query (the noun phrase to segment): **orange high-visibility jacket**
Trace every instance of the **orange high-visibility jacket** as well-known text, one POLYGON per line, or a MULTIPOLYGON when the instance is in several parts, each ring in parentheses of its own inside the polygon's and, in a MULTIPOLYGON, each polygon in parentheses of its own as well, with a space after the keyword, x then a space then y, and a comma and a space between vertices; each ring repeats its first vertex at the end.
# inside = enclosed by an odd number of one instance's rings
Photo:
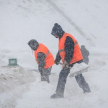
POLYGON ((46 57, 45 58, 45 64, 44 69, 47 68, 51 67, 54 63, 54 57, 53 56, 46 46, 40 43, 39 46, 35 52, 34 51, 35 58, 37 62, 38 65, 38 61, 37 54, 40 52, 44 53, 46 57))
POLYGON ((66 37, 69 36, 71 39, 72 37, 72 39, 74 42, 74 48, 73 57, 70 62, 69 64, 70 64, 74 63, 83 59, 82 53, 81 52, 80 47, 76 40, 72 35, 68 33, 64 33, 64 34, 60 40, 59 41, 59 53, 62 60, 62 62, 64 62, 66 53, 65 52, 64 50, 65 46, 66 37))

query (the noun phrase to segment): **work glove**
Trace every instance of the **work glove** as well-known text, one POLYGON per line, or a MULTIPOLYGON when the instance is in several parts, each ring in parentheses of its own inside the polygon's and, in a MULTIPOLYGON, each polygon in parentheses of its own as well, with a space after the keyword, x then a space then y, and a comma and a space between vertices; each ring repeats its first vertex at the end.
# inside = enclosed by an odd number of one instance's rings
POLYGON ((57 66, 58 64, 60 63, 56 60, 54 61, 57 66))
POLYGON ((68 64, 66 60, 65 60, 63 64, 63 68, 69 67, 68 66, 68 64))

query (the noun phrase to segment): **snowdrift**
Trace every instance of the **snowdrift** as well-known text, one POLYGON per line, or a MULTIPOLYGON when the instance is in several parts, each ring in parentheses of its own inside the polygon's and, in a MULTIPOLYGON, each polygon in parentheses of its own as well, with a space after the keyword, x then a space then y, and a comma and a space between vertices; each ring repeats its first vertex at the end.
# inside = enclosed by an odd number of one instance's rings
POLYGON ((25 71, 22 67, 18 66, 13 67, 7 66, 2 67, 4 66, 0 67, 0 108, 14 108, 15 106, 16 99, 22 95, 20 94, 22 94, 26 91, 28 90, 30 83, 31 83, 35 81, 35 77, 33 72, 25 71))

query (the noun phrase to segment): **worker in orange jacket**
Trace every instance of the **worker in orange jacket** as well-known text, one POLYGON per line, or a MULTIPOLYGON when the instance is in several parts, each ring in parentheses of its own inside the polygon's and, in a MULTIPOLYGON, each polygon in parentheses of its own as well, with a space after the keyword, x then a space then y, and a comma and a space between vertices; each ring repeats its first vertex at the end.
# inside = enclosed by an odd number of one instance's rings
POLYGON ((38 65, 38 69, 41 75, 41 81, 47 81, 49 84, 50 80, 49 82, 49 76, 51 72, 52 65, 54 64, 54 57, 53 56, 47 47, 41 43, 39 43, 34 39, 33 39, 29 41, 28 44, 34 52, 35 58, 38 65))
MULTIPOLYGON (((80 47, 77 41, 71 34, 67 33, 65 33, 61 26, 59 24, 55 23, 53 29, 52 27, 52 31, 51 34, 55 37, 59 39, 59 48, 58 48, 59 50, 56 56, 55 63, 56 64, 58 65, 60 60, 62 60, 63 64, 63 68, 60 73, 59 75, 58 84, 56 89, 56 93, 51 96, 51 98, 63 98, 64 96, 64 91, 67 77, 70 72, 70 68, 68 68, 67 69, 67 64, 70 67, 72 67, 75 63, 79 63, 83 62, 83 57, 81 52, 80 47)), ((83 90, 84 94, 85 93, 88 92, 86 93, 90 92, 90 90, 89 86, 85 80, 82 74, 75 76, 76 80, 78 84, 83 90)))

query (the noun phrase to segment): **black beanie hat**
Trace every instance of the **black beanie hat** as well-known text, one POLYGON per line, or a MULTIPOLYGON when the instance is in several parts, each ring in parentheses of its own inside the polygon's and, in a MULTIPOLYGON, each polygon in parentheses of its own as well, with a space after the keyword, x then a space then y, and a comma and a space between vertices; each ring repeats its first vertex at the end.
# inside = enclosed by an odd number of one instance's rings
POLYGON ((35 39, 31 39, 28 43, 28 44, 31 48, 31 49, 35 51, 38 47, 39 45, 39 44, 35 39))

